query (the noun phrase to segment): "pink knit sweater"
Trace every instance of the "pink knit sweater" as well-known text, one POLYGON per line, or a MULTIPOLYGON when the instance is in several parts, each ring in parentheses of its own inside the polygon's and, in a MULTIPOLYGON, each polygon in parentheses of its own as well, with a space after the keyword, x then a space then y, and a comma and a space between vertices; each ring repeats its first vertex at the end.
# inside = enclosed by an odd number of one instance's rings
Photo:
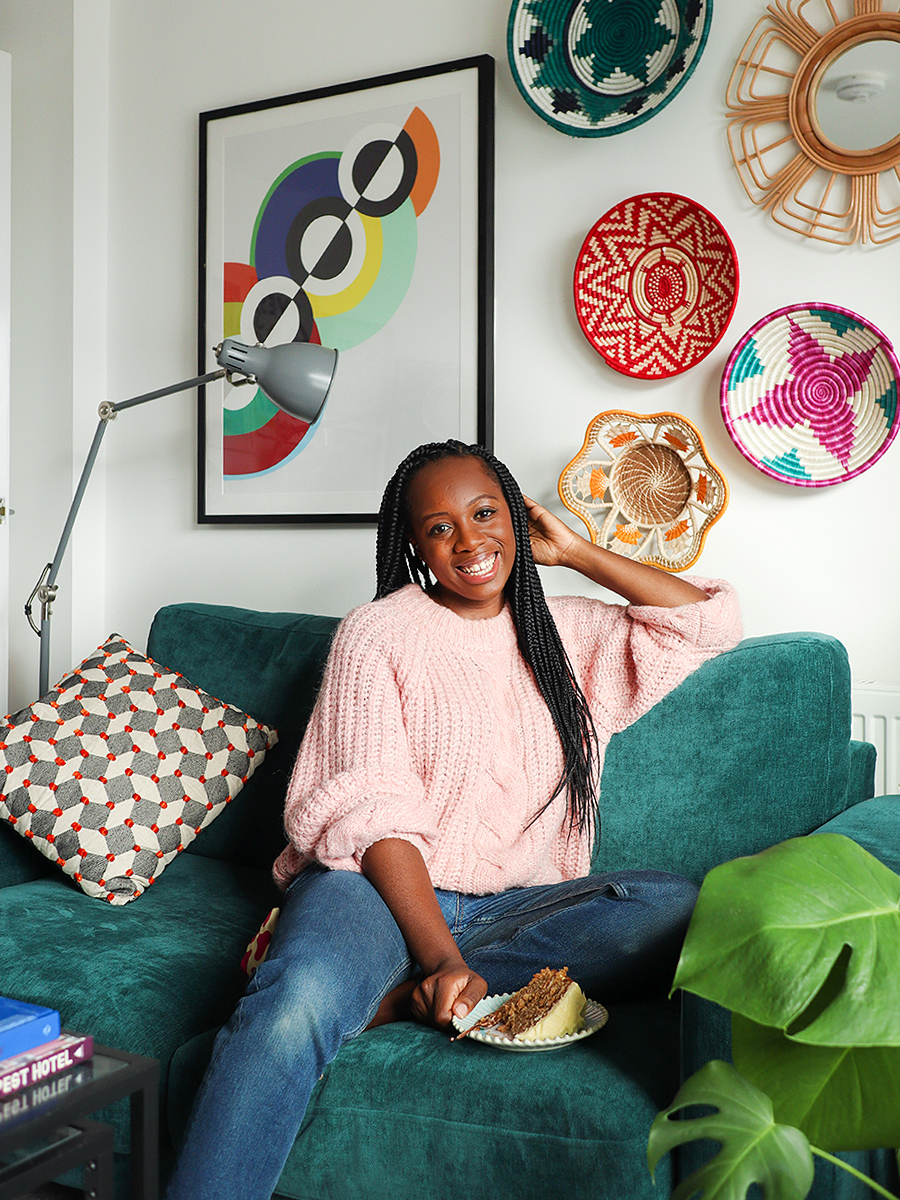
MULTIPOLYGON (((284 888, 311 859, 331 868, 359 871, 363 853, 376 841, 387 837, 407 839, 421 850, 435 886, 476 895, 578 877, 588 873, 591 847, 586 838, 568 837, 565 794, 559 795, 539 820, 529 824, 554 790, 564 761, 552 718, 519 651, 509 607, 494 619, 468 620, 437 604, 414 584, 351 612, 339 626, 316 704, 295 765, 286 800, 285 827, 290 843, 274 865, 274 880, 284 888)), ((548 597, 548 603, 589 704, 597 729, 601 761, 611 735, 631 724, 703 662, 735 644, 742 635, 736 596, 726 583, 696 578, 690 580, 711 595, 709 601, 673 608, 611 605, 582 597, 548 597)))

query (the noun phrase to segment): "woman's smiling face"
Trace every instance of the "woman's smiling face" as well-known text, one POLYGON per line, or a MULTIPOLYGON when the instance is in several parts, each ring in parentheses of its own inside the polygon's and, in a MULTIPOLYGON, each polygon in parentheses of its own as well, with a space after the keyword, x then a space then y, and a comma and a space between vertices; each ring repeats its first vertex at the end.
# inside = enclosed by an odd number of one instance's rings
POLYGON ((443 459, 422 468, 410 483, 407 500, 410 525, 414 547, 434 576, 436 584, 431 594, 441 604, 467 619, 482 619, 498 615, 504 606, 504 589, 513 567, 516 547, 510 512, 499 483, 478 457, 466 456, 443 459))

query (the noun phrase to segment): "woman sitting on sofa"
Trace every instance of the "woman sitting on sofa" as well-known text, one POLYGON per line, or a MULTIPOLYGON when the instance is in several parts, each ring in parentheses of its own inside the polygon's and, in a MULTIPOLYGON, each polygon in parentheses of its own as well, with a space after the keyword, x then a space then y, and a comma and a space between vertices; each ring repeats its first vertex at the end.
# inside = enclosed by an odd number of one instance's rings
POLYGON ((677 577, 594 546, 521 492, 505 467, 482 448, 451 442, 422 446, 404 460, 386 488, 378 521, 376 600, 349 613, 339 628, 286 797, 285 827, 290 842, 275 864, 275 879, 287 893, 268 954, 216 1043, 169 1191, 169 1200, 268 1199, 274 1190, 317 1080, 345 1042, 375 1024, 412 1017, 445 1028, 487 994, 519 989, 543 966, 565 966, 587 995, 605 1002, 667 990, 697 891, 679 876, 651 870, 589 875, 592 846, 599 833, 598 786, 606 744, 702 663, 740 640, 740 618, 735 595, 724 582, 677 577), (544 597, 535 563, 570 568, 623 597, 627 607, 579 597, 544 597))

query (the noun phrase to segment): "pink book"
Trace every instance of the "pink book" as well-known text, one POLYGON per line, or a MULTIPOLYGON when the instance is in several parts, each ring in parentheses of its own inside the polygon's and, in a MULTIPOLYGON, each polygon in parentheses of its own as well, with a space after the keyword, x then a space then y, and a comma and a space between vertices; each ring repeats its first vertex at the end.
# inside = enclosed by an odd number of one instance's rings
POLYGON ((87 1062, 93 1055, 93 1036, 64 1032, 60 1037, 37 1046, 28 1051, 0 1061, 0 1099, 10 1096, 29 1086, 42 1082, 70 1068, 87 1062))

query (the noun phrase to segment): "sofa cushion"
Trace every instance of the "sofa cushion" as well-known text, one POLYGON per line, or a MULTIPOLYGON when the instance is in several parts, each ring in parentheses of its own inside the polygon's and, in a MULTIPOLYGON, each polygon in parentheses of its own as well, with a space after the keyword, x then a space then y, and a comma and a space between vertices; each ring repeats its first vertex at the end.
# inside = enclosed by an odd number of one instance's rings
POLYGON ((859 797, 849 797, 850 672, 845 648, 836 639, 817 633, 797 633, 748 639, 698 669, 634 725, 610 739, 601 784, 601 837, 592 870, 653 868, 681 873, 699 884, 712 866, 812 831, 859 797))
POLYGON ((138 897, 237 794, 278 737, 275 731, 135 651, 115 633, 43 698, 14 715, 0 729, 0 815, 91 896, 120 906, 138 897))
POLYGON ((158 661, 166 662, 215 695, 221 695, 279 731, 279 742, 248 784, 240 798, 204 836, 190 845, 189 852, 269 869, 286 843, 283 827, 284 798, 294 759, 316 695, 338 618, 286 613, 266 613, 226 606, 179 604, 159 609, 149 634, 148 653, 158 661))
POLYGON ((813 832, 818 833, 839 833, 851 838, 896 873, 900 873, 900 795, 892 794, 870 799, 855 805, 832 819, 813 832))
MULTIPOLYGON (((671 1162, 661 1163, 653 1186, 646 1163, 647 1136, 654 1116, 671 1101, 678 1086, 678 1004, 662 1001, 610 1006, 609 1023, 593 1037, 552 1053, 515 1054, 467 1041, 450 1043, 445 1033, 407 1022, 367 1031, 345 1046, 319 1082, 275 1195, 298 1200, 394 1200, 398 1197, 464 1195, 469 1200, 493 1200, 514 1194, 518 1200, 627 1196, 632 1200, 670 1195, 671 1162)), ((177 1052, 170 1073, 168 1126, 180 1142, 193 1095, 208 1060, 212 1039, 207 1035, 177 1052)))

